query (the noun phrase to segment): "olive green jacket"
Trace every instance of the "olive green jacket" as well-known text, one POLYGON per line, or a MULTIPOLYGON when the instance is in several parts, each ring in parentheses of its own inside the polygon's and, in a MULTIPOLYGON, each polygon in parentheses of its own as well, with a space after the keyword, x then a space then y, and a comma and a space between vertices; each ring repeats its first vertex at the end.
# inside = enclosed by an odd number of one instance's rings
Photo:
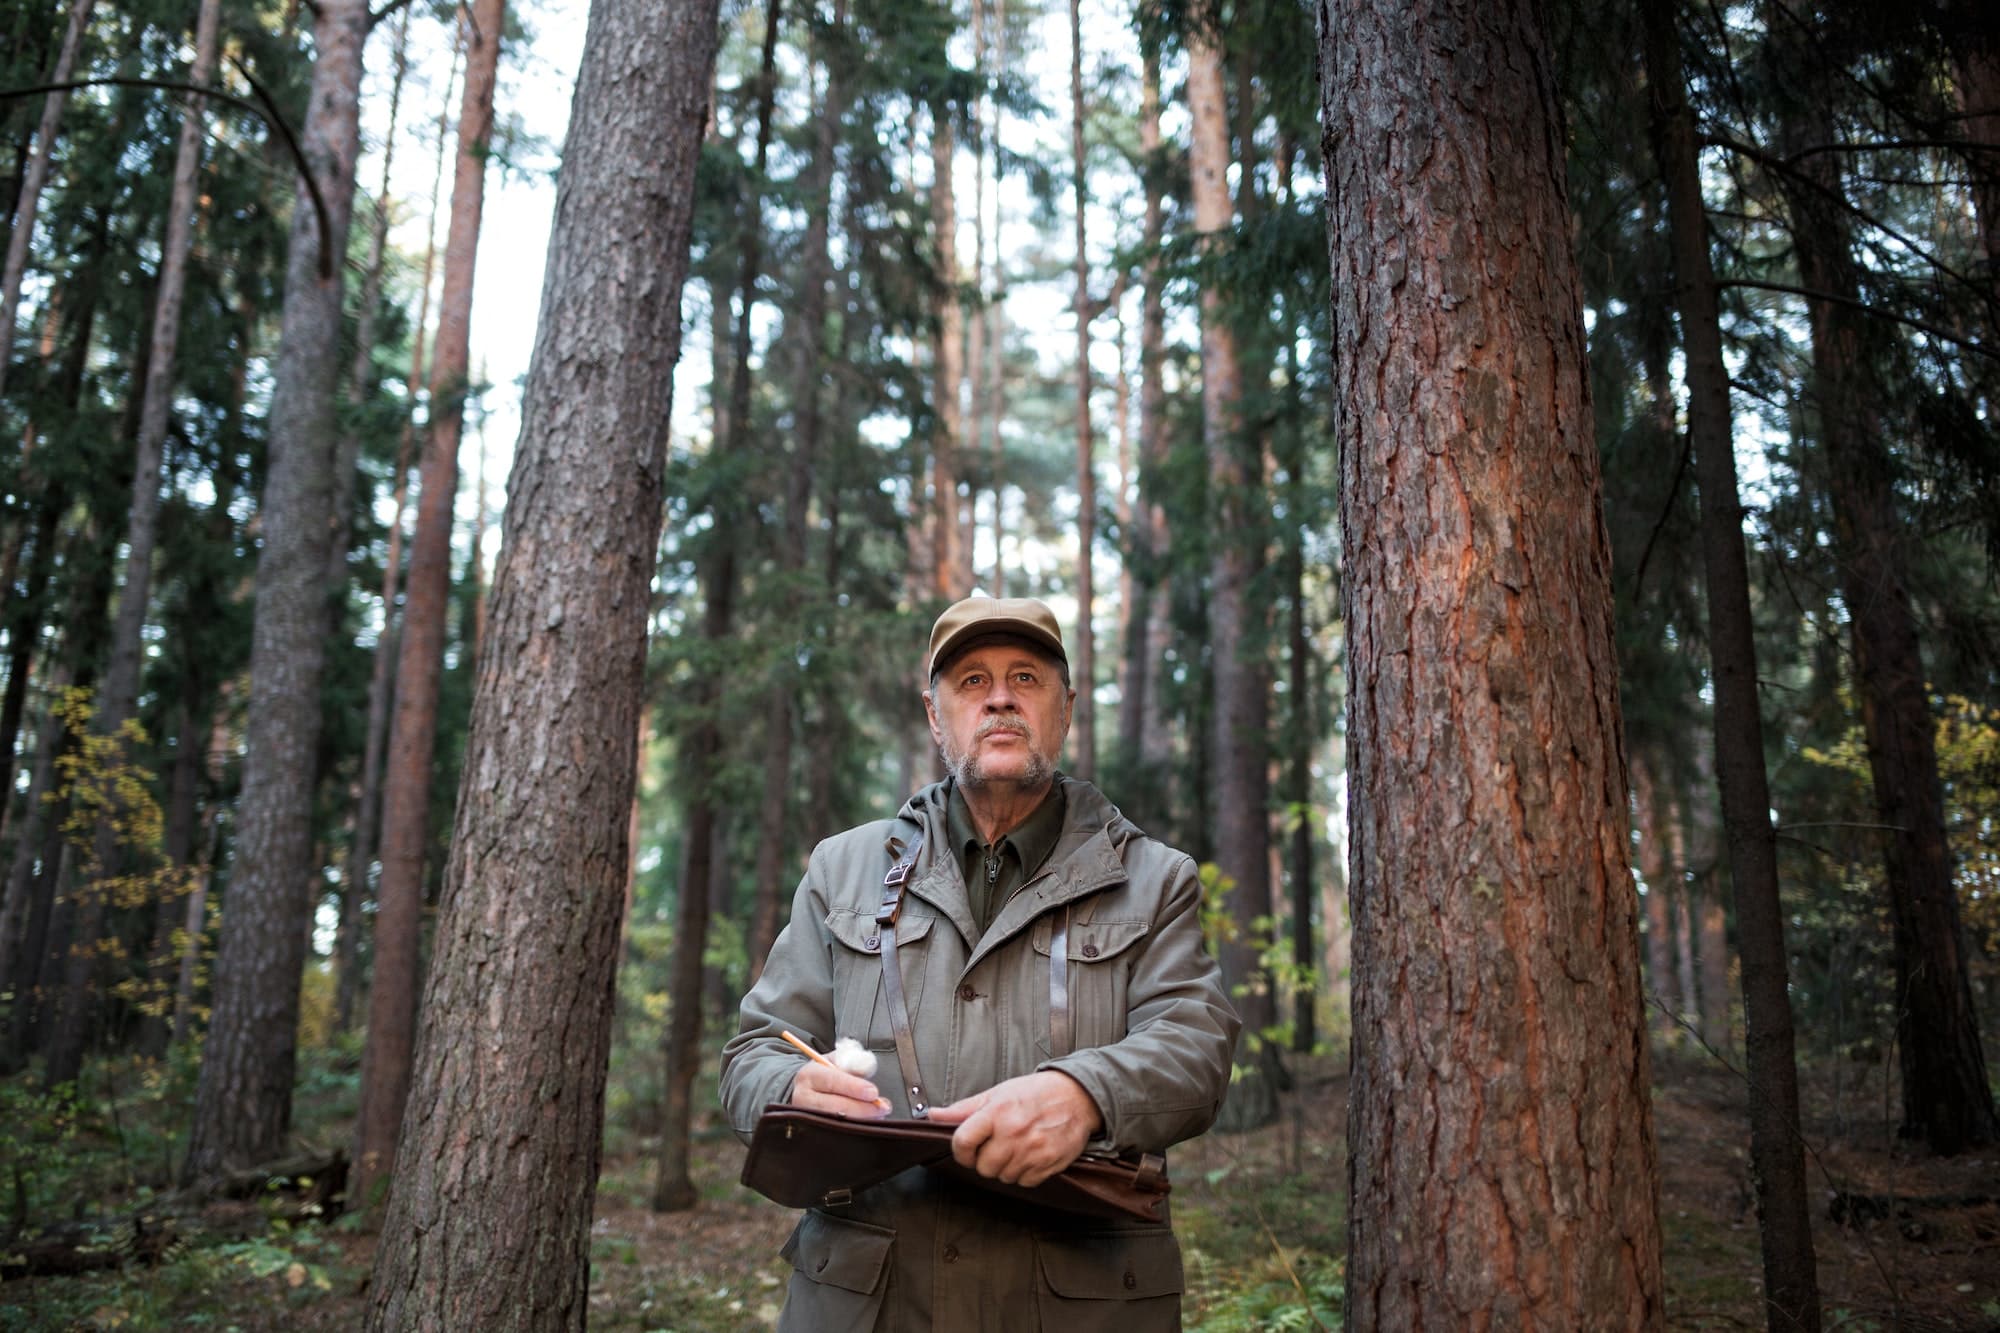
MULTIPOLYGON (((897 930, 897 956, 921 1074, 930 1103, 940 1107, 1036 1069, 1060 1069, 1089 1091, 1105 1122, 1092 1148, 1158 1151, 1206 1130, 1223 1100, 1239 1023, 1200 936, 1200 884, 1191 858, 1141 834, 1091 785, 1064 777, 1065 826, 1047 862, 975 937, 961 874, 947 844, 945 783, 916 792, 895 819, 865 825, 829 839, 814 849, 788 924, 742 1008, 739 1032, 723 1051, 721 1093, 732 1127, 746 1138, 766 1104, 784 1101, 803 1058, 777 1036, 786 1029, 824 1050, 840 1035, 861 1038, 881 1062, 874 1081, 902 1117, 910 1111, 882 989, 877 915, 884 875, 920 828, 924 836, 897 930), (1068 983, 1075 1049, 1051 1056, 1048 955, 1053 909, 1070 904, 1068 983)), ((909 1331, 1116 1330, 1123 1333, 1178 1329, 1182 1272, 1178 1247, 1168 1226, 1104 1221, 1017 1204, 918 1168, 862 1192, 843 1208, 807 1210, 783 1252, 795 1267, 779 1329, 909 1331)))

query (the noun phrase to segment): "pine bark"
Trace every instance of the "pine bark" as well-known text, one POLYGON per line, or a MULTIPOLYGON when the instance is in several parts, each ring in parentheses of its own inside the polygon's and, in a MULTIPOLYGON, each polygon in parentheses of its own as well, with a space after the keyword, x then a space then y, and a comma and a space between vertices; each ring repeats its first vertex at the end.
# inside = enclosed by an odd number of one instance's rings
POLYGON ((587 1323, 592 1205, 599 1166, 629 808, 642 707, 650 583, 656 561, 693 194, 715 38, 716 4, 658 5, 648 0, 594 0, 559 187, 539 329, 509 494, 506 540, 495 577, 489 639, 483 648, 407 1126, 370 1289, 369 1330, 582 1330, 587 1323))
MULTIPOLYGON (((1897 464, 1886 442, 1868 327, 1845 213, 1839 159, 1829 152, 1804 156, 1779 180, 1789 209, 1800 279, 1815 295, 1806 301, 1813 346, 1812 377, 1841 592, 1849 617, 1850 641, 1878 824, 1888 830, 1881 839, 1897 981, 1896 1018, 1905 1136, 1924 1139, 1933 1153, 1951 1155, 2000 1140, 2000 1133, 1968 979, 1966 947, 1947 836, 1928 686, 1905 568, 1904 531, 1896 495, 1897 464)), ((1837 142, 1822 107, 1791 109, 1783 134, 1790 148, 1837 142)), ((1799 67, 1815 68, 1816 56, 1806 56, 1799 67)), ((1739 911, 1739 943, 1747 956, 1739 911)))
POLYGON ((1391 0, 1319 0, 1318 20, 1335 340, 1345 597, 1350 638, 1351 880, 1354 925, 1348 1321, 1354 1329, 1659 1329, 1664 1320, 1658 1201, 1609 573, 1554 72, 1538 6, 1450 0, 1415 11, 1391 0))
MULTIPOLYGON (((1232 885, 1226 903, 1236 931, 1219 949, 1223 977, 1236 996, 1246 1033, 1221 1118, 1222 1126, 1237 1131, 1260 1127, 1276 1116, 1276 1090, 1268 1051, 1260 1035, 1276 1023, 1275 1001, 1260 962, 1261 944, 1255 923, 1272 915, 1269 859, 1267 702, 1255 634, 1251 582, 1263 520, 1253 509, 1263 473, 1249 462, 1252 437, 1243 418, 1239 348, 1224 292, 1206 283, 1201 295, 1203 437, 1214 506, 1209 618, 1214 703, 1212 731, 1215 862, 1232 885)), ((1219 7, 1209 2, 1192 11, 1187 39, 1187 91, 1191 121, 1190 168, 1195 230, 1210 244, 1222 244, 1235 214, 1229 191, 1230 134, 1219 7)))
POLYGON ((243 789, 237 812, 235 854, 215 972, 213 1012, 204 1054, 184 1178, 188 1183, 283 1155, 290 1122, 297 1021, 311 886, 317 884, 311 829, 325 644, 326 571, 342 305, 342 272, 359 149, 358 101, 370 15, 365 0, 320 0, 315 21, 315 64, 301 144, 327 206, 326 234, 301 182, 295 194, 280 340, 269 414, 271 459, 259 510, 263 540, 257 568, 243 789))
POLYGON ((430 415, 422 453, 415 534, 412 540, 382 802, 382 839, 367 1029, 350 1191, 363 1208, 372 1207, 383 1173, 393 1160, 410 1082, 420 980, 425 857, 430 827, 429 802, 451 585, 451 542, 468 371, 472 294, 506 0, 475 0, 465 19, 465 64, 437 336, 430 377, 430 415))
POLYGON ((1819 1329, 1821 1317, 1803 1157, 1788 968, 1759 700, 1753 620, 1733 446, 1730 392, 1721 339, 1718 298, 1711 265, 1692 110, 1687 103, 1673 9, 1661 5, 1644 13, 1647 73, 1667 202, 1688 381, 1688 431, 1697 484, 1713 689, 1714 756, 1743 961, 1752 1151, 1769 1326, 1773 1329, 1819 1329))

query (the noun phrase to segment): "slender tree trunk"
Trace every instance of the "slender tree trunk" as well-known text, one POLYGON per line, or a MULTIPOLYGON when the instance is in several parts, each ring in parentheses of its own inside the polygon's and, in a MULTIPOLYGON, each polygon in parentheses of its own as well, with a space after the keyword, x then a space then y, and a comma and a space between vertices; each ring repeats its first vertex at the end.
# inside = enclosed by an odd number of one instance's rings
POLYGON ((1134 625, 1135 653, 1145 665, 1138 709, 1140 735, 1138 753, 1151 782, 1151 813, 1157 817, 1174 808, 1171 787, 1171 724, 1165 702, 1166 651, 1171 637, 1171 593, 1163 566, 1169 547, 1168 517, 1163 499, 1168 443, 1163 367, 1165 338, 1164 267, 1157 253, 1164 234, 1166 156, 1160 130, 1160 54, 1154 46, 1144 54, 1140 140, 1144 162, 1144 232, 1146 252, 1141 310, 1139 423, 1143 505, 1140 536, 1146 553, 1140 596, 1144 613, 1144 625, 1134 625))
MULTIPOLYGON (((722 795, 717 788, 724 746, 719 715, 722 701, 719 683, 706 684, 686 751, 690 795, 683 835, 687 843, 676 908, 675 945, 669 980, 669 1016, 665 1043, 666 1084, 660 1156, 651 1205, 658 1212, 692 1208, 697 1198, 687 1160, 693 1115, 692 1088, 701 1060, 703 956, 707 944, 718 808, 722 795)), ((782 15, 781 0, 767 0, 751 186, 744 212, 738 289, 740 305, 732 355, 728 434, 719 446, 726 455, 738 455, 745 449, 750 410, 751 327, 762 260, 762 194, 767 172, 777 84, 776 49, 782 15)), ((725 478, 712 487, 712 548, 703 575, 704 642, 720 648, 733 633, 738 531, 742 502, 739 484, 725 478)))
POLYGON ((362 907, 367 898, 381 816, 381 788, 401 636, 397 606, 401 572, 410 463, 415 434, 414 404, 425 381, 431 286, 436 256, 436 223, 441 192, 448 114, 464 44, 461 32, 437 121, 434 171, 419 306, 405 391, 405 409, 393 473, 394 515, 388 531, 381 598, 384 622, 372 665, 360 790, 355 817, 355 829, 343 882, 346 888, 336 946, 337 959, 336 1026, 343 1033, 351 1028, 360 990, 360 944, 365 925, 362 907))
POLYGON ((320 0, 315 23, 315 64, 302 145, 327 207, 326 234, 302 184, 296 189, 280 342, 270 407, 271 461, 260 506, 263 540, 257 571, 243 789, 236 818, 236 848, 215 973, 212 1017, 203 1060, 184 1178, 191 1182, 279 1156, 289 1130, 305 920, 319 872, 312 864, 312 802, 321 719, 319 694, 325 656, 325 577, 329 531, 343 284, 341 278, 359 145, 358 100, 370 17, 365 0, 320 0))
MULTIPOLYGON (((116 736, 136 712, 142 669, 142 640, 151 591, 151 568, 158 537, 161 474, 183 300, 198 204, 196 195, 205 125, 205 97, 189 95, 178 142, 139 414, 131 498, 125 533, 128 554, 112 634, 109 664, 93 724, 100 735, 116 736)), ((98 940, 105 924, 106 894, 99 884, 120 872, 123 854, 115 818, 106 816, 95 831, 91 868, 100 883, 82 885, 62 1001, 47 1052, 47 1077, 52 1084, 72 1081, 80 1071, 91 1012, 91 995, 98 970, 98 940)), ((188 81, 198 86, 212 82, 217 61, 220 0, 202 0, 197 15, 195 54, 188 81)))
MULTIPOLYGON (((1800 277, 1806 289, 1827 295, 1806 301, 1813 338, 1813 377, 1842 594, 1848 613, 1855 675, 1878 823, 1886 829, 1882 848, 1896 964, 1897 1020, 1905 1136, 1924 1138, 1934 1153, 1949 1155, 1996 1142, 2000 1135, 1967 974, 1966 945, 1953 878, 1927 683, 1904 564, 1903 525, 1897 514, 1894 460, 1886 446, 1860 286, 1850 246, 1838 158, 1824 153, 1805 157, 1780 182, 1788 204, 1800 277)), ((1836 142, 1823 113, 1794 108, 1783 134, 1791 147, 1836 142)), ((1739 906, 1739 942, 1749 957, 1739 906)))
POLYGON ((964 377, 963 320, 956 246, 955 141, 948 103, 941 99, 932 104, 931 154, 932 158, 931 222, 937 265, 934 311, 936 323, 933 396, 936 421, 932 463, 935 533, 934 566, 935 596, 948 602, 963 597, 970 588, 962 580, 959 453, 963 432, 961 397, 964 377))
POLYGON ((1328 210, 1349 667, 1354 1004, 1347 1313, 1350 1328, 1660 1329, 1664 1319, 1658 1201, 1609 573, 1554 72, 1538 8, 1448 0, 1418 12, 1391 0, 1319 0, 1318 19, 1328 210))
POLYGON ((373 1208, 384 1171, 392 1163, 410 1081, 420 979, 425 853, 429 835, 429 802, 451 584, 451 536, 468 369, 472 295, 505 0, 476 0, 466 17, 466 58, 436 346, 431 369, 430 416, 423 449, 416 529, 412 544, 383 795, 382 850, 366 1040, 350 1194, 364 1208, 373 1208))
MULTIPOLYGON (((1237 934, 1219 950, 1225 981, 1237 994, 1247 1036, 1238 1049, 1239 1070, 1230 1087, 1220 1123, 1233 1131, 1257 1128, 1276 1116, 1276 1090, 1262 1034, 1276 1022, 1274 996, 1262 977, 1261 947, 1254 922, 1272 916, 1268 850, 1266 706, 1252 629, 1253 533, 1263 522, 1252 510, 1262 470, 1249 467, 1237 341, 1223 292, 1206 285, 1201 296, 1203 435, 1215 507, 1215 551, 1210 572, 1210 638, 1212 654, 1215 847, 1217 866, 1232 884, 1227 901, 1237 934)), ((1210 244, 1224 244, 1234 218, 1227 177, 1230 161, 1228 109, 1219 23, 1214 5, 1204 3, 1190 20, 1187 87, 1192 127, 1190 167, 1195 229, 1210 244)))
POLYGON ((1094 462, 1095 449, 1090 408, 1092 376, 1089 360, 1091 309, 1086 241, 1087 165, 1084 130, 1083 59, 1079 0, 1069 0, 1072 57, 1070 71, 1074 230, 1074 280, 1073 307, 1076 323, 1076 408, 1075 417, 1078 505, 1077 622, 1073 636, 1075 702, 1072 723, 1072 754, 1076 774, 1087 782, 1095 779, 1095 719, 1094 552, 1096 497, 1094 462))
MULTIPOLYGON (((826 90, 816 118, 816 142, 807 191, 809 220, 804 240, 793 337, 796 359, 793 393, 794 423, 778 552, 779 576, 783 583, 780 624, 800 627, 810 504, 822 433, 821 386, 830 264, 829 241, 833 170, 838 129, 845 116, 845 90, 837 60, 827 60, 826 90)), ((748 946, 750 982, 757 980, 779 930, 787 848, 797 844, 790 800, 794 720, 801 683, 792 671, 789 653, 772 687, 765 711, 770 726, 762 758, 765 774, 757 849, 755 896, 748 946)), ((837 44, 846 21, 846 0, 834 0, 832 35, 837 44)))
POLYGON ((1963 118, 1961 133, 1974 151, 1968 155, 1972 173, 1972 193, 1994 299, 2000 300, 2000 30, 1983 0, 1946 0, 1944 25, 1963 118))
POLYGON ((1672 949, 1672 887, 1669 880, 1678 872, 1668 856, 1666 830, 1679 816, 1655 779, 1653 763, 1647 754, 1636 751, 1630 755, 1629 770, 1639 836, 1639 866, 1646 883, 1644 902, 1645 924, 1644 940, 1645 980, 1649 991, 1648 1018, 1656 1041, 1669 1048, 1677 1042, 1679 1034, 1674 1019, 1684 1006, 1677 991, 1672 949))
MULTIPOLYGON (((45 96, 42 114, 36 130, 35 145, 14 206, 4 265, 0 270, 0 394, 3 394, 12 352, 20 296, 40 198, 47 181, 55 139, 67 97, 66 91, 53 91, 45 96)), ((71 80, 82 38, 89 25, 96 0, 71 0, 65 35, 48 82, 57 85, 71 80)))
MULTIPOLYGON (((1311 648, 1306 626, 1303 533, 1292 533, 1285 558, 1290 610, 1288 665, 1290 753, 1287 759, 1289 816, 1292 822, 1288 865, 1291 912, 1292 959, 1301 976, 1311 976, 1317 960, 1313 926, 1315 843, 1318 817, 1313 799, 1312 770, 1313 746, 1311 648)), ((1315 1006, 1325 981, 1317 986, 1305 982, 1294 987, 1292 1050, 1309 1054, 1317 1043, 1315 1006)), ((1295 499, 1304 490, 1294 459, 1293 490, 1295 499)))
MULTIPOLYGON (((195 844, 199 829, 199 792, 202 742, 206 732, 204 708, 209 702, 210 687, 199 671, 189 671, 184 679, 179 709, 180 723, 169 779, 163 845, 165 865, 185 872, 176 884, 187 885, 192 879, 184 874, 193 869, 195 844)), ((178 887, 161 895, 154 904, 154 931, 147 957, 145 1003, 134 1044, 141 1053, 157 1059, 166 1053, 171 1037, 171 1013, 177 957, 174 939, 185 917, 186 889, 178 887)))
POLYGON ((673 373, 716 14, 715 4, 657 5, 648 0, 594 0, 556 207, 542 312, 509 494, 508 538, 495 579, 491 634, 477 664, 478 683, 407 1128, 370 1288, 369 1330, 582 1330, 587 1322, 592 1206, 599 1165, 620 908, 628 855, 626 821, 643 700, 647 608, 662 515, 673 373))

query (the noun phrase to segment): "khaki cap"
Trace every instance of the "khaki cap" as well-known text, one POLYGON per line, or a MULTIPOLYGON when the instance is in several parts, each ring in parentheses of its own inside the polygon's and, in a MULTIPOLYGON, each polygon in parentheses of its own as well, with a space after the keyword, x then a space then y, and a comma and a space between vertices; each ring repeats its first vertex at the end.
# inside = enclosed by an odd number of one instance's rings
POLYGON ((976 595, 953 604, 937 619, 931 635, 925 675, 934 675, 940 665, 947 663, 958 648, 977 637, 995 634, 1015 635, 1044 648, 1067 666, 1068 660, 1055 615, 1047 605, 1037 599, 998 599, 976 595))

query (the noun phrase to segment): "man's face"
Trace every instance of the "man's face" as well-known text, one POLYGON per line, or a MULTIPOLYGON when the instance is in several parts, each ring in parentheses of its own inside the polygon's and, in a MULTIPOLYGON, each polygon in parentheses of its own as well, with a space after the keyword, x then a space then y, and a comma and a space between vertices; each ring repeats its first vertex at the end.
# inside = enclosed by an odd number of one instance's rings
POLYGON ((924 697, 932 734, 953 777, 963 786, 978 787, 991 783, 1008 783, 1031 788, 1045 784, 1053 775, 1069 725, 1074 692, 1065 687, 1056 662, 1025 642, 1002 639, 975 643, 950 660, 924 697))

